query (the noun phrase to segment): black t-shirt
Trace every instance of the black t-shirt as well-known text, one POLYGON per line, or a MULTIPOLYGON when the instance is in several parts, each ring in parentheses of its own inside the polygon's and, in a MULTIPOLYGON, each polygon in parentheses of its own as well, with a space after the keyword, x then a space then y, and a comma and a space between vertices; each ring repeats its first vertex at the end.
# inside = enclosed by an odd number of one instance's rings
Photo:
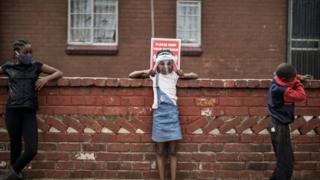
POLYGON ((8 62, 1 66, 1 67, 4 72, 8 77, 9 94, 9 98, 7 104, 7 108, 15 108, 22 107, 31 108, 36 110, 38 107, 37 92, 35 89, 35 83, 40 75, 42 66, 43 64, 39 62, 35 62, 29 65, 9 63, 8 62))

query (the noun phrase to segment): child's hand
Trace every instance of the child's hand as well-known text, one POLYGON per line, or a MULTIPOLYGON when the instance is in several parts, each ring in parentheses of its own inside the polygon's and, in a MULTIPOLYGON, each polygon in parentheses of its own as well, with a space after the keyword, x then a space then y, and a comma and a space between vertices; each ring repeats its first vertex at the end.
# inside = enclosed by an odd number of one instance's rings
POLYGON ((311 75, 300 75, 301 82, 302 81, 306 81, 314 79, 313 78, 313 76, 311 75))
POLYGON ((180 69, 179 68, 176 72, 179 77, 182 77, 184 74, 183 70, 180 69))
POLYGON ((148 72, 149 75, 151 76, 155 76, 156 72, 152 69, 151 68, 148 72))
POLYGON ((47 84, 49 80, 47 79, 49 78, 44 77, 39 79, 38 79, 35 84, 36 90, 39 91, 43 86, 47 84))

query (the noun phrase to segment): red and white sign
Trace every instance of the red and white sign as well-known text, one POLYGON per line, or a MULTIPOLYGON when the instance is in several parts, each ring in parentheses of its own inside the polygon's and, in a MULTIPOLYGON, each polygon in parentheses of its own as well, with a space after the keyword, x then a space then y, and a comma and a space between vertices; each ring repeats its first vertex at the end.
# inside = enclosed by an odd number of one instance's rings
POLYGON ((151 52, 150 63, 150 67, 151 69, 155 69, 156 61, 156 56, 158 51, 163 50, 170 50, 172 53, 174 57, 175 64, 175 68, 180 69, 180 60, 181 44, 181 40, 179 39, 158 38, 152 38, 151 41, 151 52))

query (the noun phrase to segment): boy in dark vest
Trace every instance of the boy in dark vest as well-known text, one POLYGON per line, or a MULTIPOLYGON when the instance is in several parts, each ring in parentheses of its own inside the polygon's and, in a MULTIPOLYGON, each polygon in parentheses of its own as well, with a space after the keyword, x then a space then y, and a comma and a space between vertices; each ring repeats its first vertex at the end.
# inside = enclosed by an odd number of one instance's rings
POLYGON ((295 105, 294 103, 302 101, 306 98, 306 94, 301 80, 306 80, 310 78, 310 76, 302 76, 298 75, 296 70, 291 64, 281 63, 277 68, 269 90, 268 105, 268 110, 270 117, 271 115, 272 122, 268 130, 270 131, 271 137, 273 147, 276 157, 277 162, 276 167, 270 179, 271 180, 290 180, 293 172, 293 168, 294 158, 292 146, 290 136, 290 131, 289 124, 294 121, 295 105))

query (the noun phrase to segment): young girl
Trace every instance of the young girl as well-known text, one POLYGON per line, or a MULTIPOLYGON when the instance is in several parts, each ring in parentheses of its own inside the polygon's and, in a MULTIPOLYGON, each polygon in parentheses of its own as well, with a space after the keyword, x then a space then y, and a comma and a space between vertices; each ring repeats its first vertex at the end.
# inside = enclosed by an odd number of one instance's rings
POLYGON ((152 70, 145 70, 132 72, 129 76, 131 78, 145 78, 149 76, 153 82, 154 102, 153 107, 153 116, 152 139, 156 143, 157 163, 158 168, 160 177, 161 180, 164 180, 164 175, 165 153, 167 152, 170 157, 171 177, 172 180, 176 180, 176 170, 177 162, 176 153, 177 141, 182 139, 181 129, 179 121, 179 114, 177 106, 176 86, 178 78, 193 79, 198 78, 198 75, 194 73, 185 73, 181 70, 174 71, 174 58, 172 54, 169 50, 162 50, 157 53, 156 60, 156 71, 152 70))
POLYGON ((32 55, 32 48, 30 42, 23 40, 19 40, 14 43, 13 50, 13 62, 8 62, 1 66, 0 71, 8 76, 9 96, 5 112, 5 120, 10 139, 11 167, 8 173, 0 177, 1 180, 21 179, 25 179, 21 173, 23 169, 36 155, 38 147, 38 136, 36 115, 36 111, 38 107, 37 92, 49 81, 62 77, 62 72, 45 64, 35 61, 32 55), (39 79, 40 73, 50 74, 39 79), (24 151, 22 154, 22 138, 23 138, 25 147, 24 146, 24 151))

